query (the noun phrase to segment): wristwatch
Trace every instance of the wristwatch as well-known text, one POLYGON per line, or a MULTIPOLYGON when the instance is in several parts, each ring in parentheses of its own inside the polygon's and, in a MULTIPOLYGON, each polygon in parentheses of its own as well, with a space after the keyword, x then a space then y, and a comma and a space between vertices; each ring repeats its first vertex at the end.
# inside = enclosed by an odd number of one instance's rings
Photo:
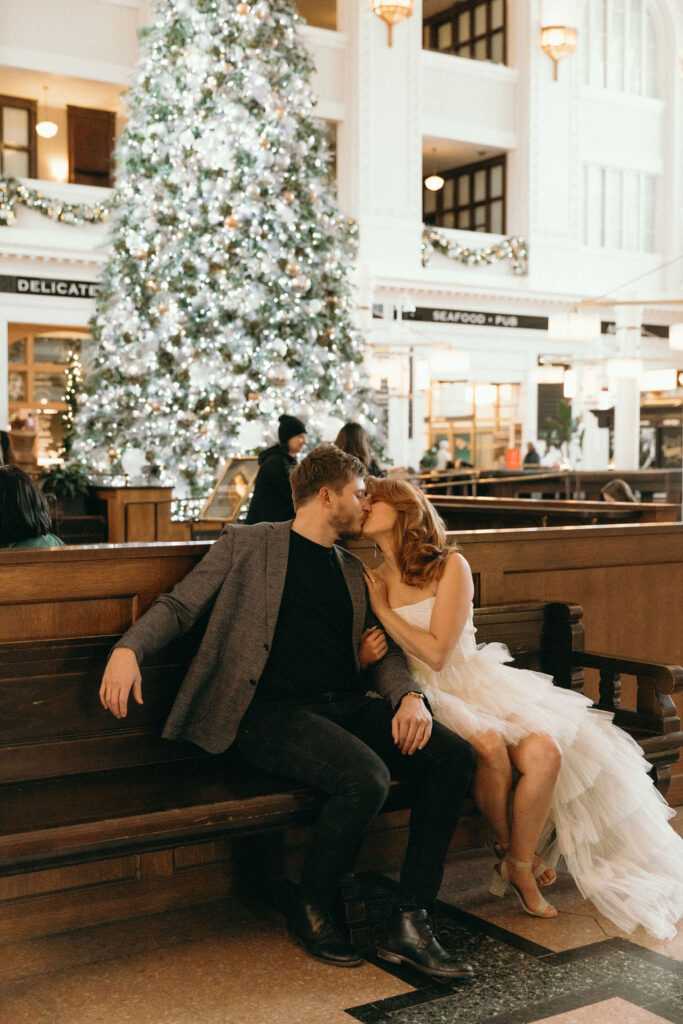
POLYGON ((425 695, 422 692, 414 691, 409 691, 402 696, 401 700, 407 696, 412 696, 419 697, 424 703, 425 699, 425 695))

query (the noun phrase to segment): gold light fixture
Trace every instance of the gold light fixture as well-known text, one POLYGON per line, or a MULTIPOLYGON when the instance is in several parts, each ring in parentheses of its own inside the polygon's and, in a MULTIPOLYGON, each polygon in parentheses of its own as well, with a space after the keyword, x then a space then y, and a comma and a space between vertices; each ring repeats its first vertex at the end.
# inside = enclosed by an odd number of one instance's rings
POLYGON ((375 14, 387 23, 388 29, 388 43, 391 48, 392 44, 392 34, 393 26, 412 14, 413 4, 413 0, 393 0, 393 2, 387 2, 387 0, 372 0, 372 9, 375 14))
POLYGON ((47 139, 52 138, 57 134, 58 130, 57 124, 47 118, 47 109, 48 87, 44 86, 45 95, 43 112, 44 116, 36 125, 35 129, 37 134, 43 138, 47 139))
POLYGON ((577 43, 577 29, 565 26, 548 26, 541 29, 541 46, 554 63, 554 80, 558 81, 558 62, 565 57, 570 55, 575 51, 577 43))

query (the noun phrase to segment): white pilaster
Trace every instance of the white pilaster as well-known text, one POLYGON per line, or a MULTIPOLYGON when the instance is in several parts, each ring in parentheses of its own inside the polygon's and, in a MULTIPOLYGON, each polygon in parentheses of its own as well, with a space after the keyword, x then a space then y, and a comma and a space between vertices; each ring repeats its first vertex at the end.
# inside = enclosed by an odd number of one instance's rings
MULTIPOLYGON (((640 396, 638 375, 630 371, 622 373, 616 371, 616 381, 614 437, 614 466, 616 470, 635 470, 639 468, 640 396)), ((637 306, 616 307, 616 340, 620 359, 635 359, 639 353, 642 318, 642 307, 637 306)))
POLYGON ((349 40, 349 77, 345 102, 348 117, 340 127, 339 199, 343 209, 357 220, 359 227, 359 261, 372 272, 401 276, 419 274, 421 267, 421 141, 420 120, 422 3, 417 0, 412 17, 394 27, 392 47, 388 45, 387 25, 372 13, 370 2, 346 1, 341 12, 342 28, 349 40))

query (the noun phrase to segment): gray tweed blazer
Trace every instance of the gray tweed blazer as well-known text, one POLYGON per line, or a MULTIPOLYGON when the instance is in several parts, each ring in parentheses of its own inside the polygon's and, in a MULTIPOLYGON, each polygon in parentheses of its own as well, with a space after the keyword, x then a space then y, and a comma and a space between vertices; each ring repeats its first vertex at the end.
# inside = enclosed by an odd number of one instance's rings
MULTIPOLYGON (((160 596, 115 646, 133 649, 139 663, 187 631, 204 611, 211 610, 204 636, 179 690, 163 732, 164 738, 189 740, 213 753, 221 753, 233 742, 241 720, 252 699, 267 660, 279 612, 287 568, 291 522, 237 526, 229 525, 197 566, 167 594, 160 596)), ((382 660, 367 670, 367 689, 376 691, 395 708, 405 693, 418 690, 401 649, 387 636, 389 651, 382 660)), ((361 560, 336 544, 335 548, 353 604, 353 645, 357 661, 362 630, 377 623, 369 607, 361 560)))

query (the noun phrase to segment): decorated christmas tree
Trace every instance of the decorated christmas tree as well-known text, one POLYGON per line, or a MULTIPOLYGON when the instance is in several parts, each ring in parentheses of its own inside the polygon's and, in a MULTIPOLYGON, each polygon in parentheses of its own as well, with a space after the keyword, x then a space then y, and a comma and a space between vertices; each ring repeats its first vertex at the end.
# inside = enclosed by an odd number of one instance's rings
POLYGON ((226 457, 259 448, 281 412, 296 414, 308 424, 310 440, 334 438, 339 421, 355 418, 373 433, 375 416, 362 369, 361 340, 353 325, 348 271, 353 257, 355 227, 336 208, 324 128, 316 119, 310 81, 312 62, 296 30, 297 16, 289 0, 157 0, 152 27, 143 33, 142 52, 128 100, 128 122, 117 148, 117 185, 113 205, 113 255, 104 273, 92 330, 96 345, 79 402, 72 456, 93 473, 123 479, 124 472, 173 485, 178 498, 206 495, 226 457))

